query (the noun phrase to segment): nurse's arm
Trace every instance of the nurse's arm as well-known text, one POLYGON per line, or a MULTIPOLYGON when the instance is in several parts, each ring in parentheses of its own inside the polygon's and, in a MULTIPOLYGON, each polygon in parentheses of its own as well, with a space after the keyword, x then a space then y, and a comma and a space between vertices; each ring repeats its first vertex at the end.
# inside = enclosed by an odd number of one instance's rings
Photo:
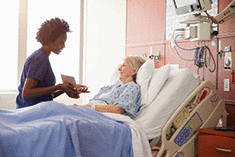
MULTIPOLYGON (((75 99, 76 96, 78 99, 79 95, 77 92, 78 91, 74 91, 74 87, 68 84, 58 84, 53 86, 47 87, 41 87, 39 88, 35 86, 40 82, 40 81, 36 79, 30 78, 26 78, 26 80, 23 88, 22 97, 25 99, 33 98, 37 98, 46 95, 48 95, 56 91, 61 90, 64 92, 73 94, 75 99)), ((58 94, 60 94, 59 92, 58 94)))

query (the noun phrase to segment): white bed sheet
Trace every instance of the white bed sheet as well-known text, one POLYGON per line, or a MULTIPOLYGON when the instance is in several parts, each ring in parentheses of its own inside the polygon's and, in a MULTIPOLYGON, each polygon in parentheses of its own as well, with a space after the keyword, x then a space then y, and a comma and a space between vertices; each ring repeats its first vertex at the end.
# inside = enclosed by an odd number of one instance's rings
POLYGON ((128 116, 120 115, 122 114, 106 113, 102 113, 105 115, 115 120, 125 122, 128 126, 129 124, 132 134, 132 142, 134 157, 152 157, 152 155, 150 145, 147 137, 145 132, 144 131, 141 126, 140 126, 136 123, 130 118, 128 116))
POLYGON ((181 69, 171 70, 169 77, 165 84, 154 100, 149 106, 142 109, 141 110, 137 116, 134 121, 142 127, 145 131, 148 139, 152 139, 161 135, 161 130, 164 125, 172 114, 173 114, 176 109, 187 97, 200 83, 200 80, 198 76, 193 72, 189 69, 185 68, 186 69, 181 69))

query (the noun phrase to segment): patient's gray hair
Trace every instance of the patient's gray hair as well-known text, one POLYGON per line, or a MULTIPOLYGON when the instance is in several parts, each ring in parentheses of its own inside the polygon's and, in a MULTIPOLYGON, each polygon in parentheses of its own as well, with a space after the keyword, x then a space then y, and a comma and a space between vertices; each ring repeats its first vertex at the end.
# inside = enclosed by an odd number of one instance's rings
POLYGON ((136 81, 136 75, 140 67, 145 63, 146 59, 142 58, 144 57, 138 56, 129 56, 124 59, 124 64, 126 65, 133 70, 137 71, 136 72, 135 76, 134 74, 133 76, 133 80, 136 81))

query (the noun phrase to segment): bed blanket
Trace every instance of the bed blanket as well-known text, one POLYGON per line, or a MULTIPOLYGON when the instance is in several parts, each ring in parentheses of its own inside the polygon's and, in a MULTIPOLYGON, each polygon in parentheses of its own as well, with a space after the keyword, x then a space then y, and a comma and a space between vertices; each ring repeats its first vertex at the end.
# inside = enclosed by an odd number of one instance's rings
POLYGON ((152 154, 150 146, 146 133, 143 128, 129 117, 124 115, 112 113, 103 113, 104 115, 109 117, 117 121, 121 121, 124 122, 129 125, 130 128, 132 133, 132 144, 134 157, 152 157, 152 154))
POLYGON ((112 157, 133 157, 132 144, 132 138, 131 131, 128 125, 123 122, 114 120, 90 108, 82 106, 69 106, 59 103, 51 101, 52 102, 46 102, 40 103, 31 107, 13 110, 0 110, 0 156, 15 157, 32 157, 39 156, 50 157, 54 156, 59 157, 105 157, 103 156, 112 157))

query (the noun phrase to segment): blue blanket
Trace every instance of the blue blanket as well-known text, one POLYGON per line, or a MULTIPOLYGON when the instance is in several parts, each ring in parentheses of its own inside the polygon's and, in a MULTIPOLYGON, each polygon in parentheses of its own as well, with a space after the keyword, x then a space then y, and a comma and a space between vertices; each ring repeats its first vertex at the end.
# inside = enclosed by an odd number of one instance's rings
POLYGON ((72 105, 68 106, 63 104, 51 101, 52 102, 46 102, 40 103, 31 107, 13 110, 0 110, 0 156, 12 157, 10 156, 19 157, 81 157, 133 157, 131 131, 128 125, 122 122, 115 121, 90 108, 82 106, 77 107, 72 105))

